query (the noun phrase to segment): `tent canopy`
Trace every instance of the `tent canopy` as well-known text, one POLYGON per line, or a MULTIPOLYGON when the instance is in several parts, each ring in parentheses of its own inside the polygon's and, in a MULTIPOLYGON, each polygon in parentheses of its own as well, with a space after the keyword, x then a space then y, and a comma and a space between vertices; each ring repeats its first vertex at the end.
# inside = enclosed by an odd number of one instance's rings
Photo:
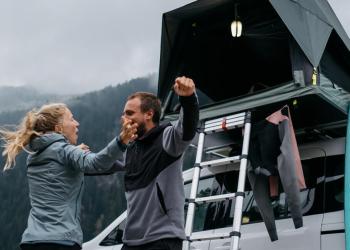
POLYGON ((197 91, 201 98, 201 104, 216 104, 268 91, 281 90, 283 85, 292 83, 301 88, 311 84, 313 68, 317 66, 318 85, 321 86, 320 77, 322 73, 332 82, 350 92, 350 41, 326 0, 200 0, 164 14, 163 18, 158 93, 159 98, 165 103, 165 113, 176 111, 177 98, 171 98, 171 87, 176 76, 185 75, 194 79, 197 87, 197 91), (233 38, 230 32, 230 26, 235 16, 235 6, 237 6, 237 14, 243 25, 242 38, 233 38))
POLYGON ((333 29, 334 29, 344 42, 348 50, 350 50, 350 41, 339 21, 332 10, 327 1, 323 0, 269 0, 286 25, 314 67, 318 66, 330 35, 333 29))

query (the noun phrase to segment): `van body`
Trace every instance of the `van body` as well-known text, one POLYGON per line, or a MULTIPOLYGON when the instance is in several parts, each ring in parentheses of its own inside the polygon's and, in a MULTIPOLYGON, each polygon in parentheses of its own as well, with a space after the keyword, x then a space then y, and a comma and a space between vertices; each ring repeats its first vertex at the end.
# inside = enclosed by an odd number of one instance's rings
MULTIPOLYGON (((173 121, 177 119, 180 106, 172 88, 173 79, 182 74, 194 80, 200 105, 200 117, 201 121, 246 111, 252 111, 252 121, 259 121, 288 104, 297 138, 307 188, 300 193, 303 216, 303 227, 295 230, 283 190, 272 202, 279 240, 271 242, 248 181, 246 181, 243 208, 240 246, 242 250, 345 250, 344 209, 344 185, 346 121, 348 117, 350 66, 347 59, 350 55, 350 41, 327 1, 301 1, 253 0, 235 1, 220 0, 216 1, 197 1, 163 14, 160 61, 157 96, 162 102, 162 113, 168 119, 173 121), (237 10, 244 26, 242 37, 236 39, 231 36, 229 27, 237 10)), ((232 232, 234 200, 196 205, 193 236, 232 232)), ((232 165, 202 169, 196 197, 202 197, 236 192, 238 175, 237 167, 232 165)), ((125 211, 102 232, 93 239, 83 245, 83 250, 118 250, 122 248, 122 237, 126 216, 125 211)), ((233 151, 232 140, 236 134, 224 134, 206 138, 204 158, 213 159, 228 156, 233 151), (229 145, 219 150, 216 145, 229 145)), ((196 147, 194 138, 194 145, 187 150, 184 156, 184 186, 187 197, 190 193, 196 147)), ((230 239, 192 241, 191 250, 230 250, 230 239)))
MULTIPOLYGON (((271 242, 264 223, 261 217, 252 192, 247 182, 243 208, 240 246, 242 250, 275 250, 280 249, 287 250, 345 250, 344 209, 344 169, 345 137, 332 139, 325 139, 300 145, 299 148, 307 189, 300 191, 304 225, 301 229, 295 229, 288 208, 285 195, 282 191, 278 197, 271 201, 274 211, 279 240, 271 242)), ((193 236, 198 236, 232 231, 232 225, 234 209, 234 200, 229 200, 212 203, 198 205, 195 211, 193 236)), ((197 193, 197 197, 202 197, 235 192, 237 181, 238 171, 234 170, 236 166, 221 166, 202 170, 197 193)), ((127 215, 125 211, 103 231, 93 239, 83 244, 83 250, 118 250, 122 248, 122 237, 127 215)), ((230 250, 230 239, 216 239, 218 240, 196 241, 191 243, 191 250, 230 250)), ((183 172, 185 195, 189 197, 193 172, 193 167, 183 172)), ((193 159, 194 150, 190 148, 186 154, 192 154, 192 158, 185 155, 185 160, 193 159)), ((218 156, 223 150, 219 151, 211 150, 206 153, 218 156)))

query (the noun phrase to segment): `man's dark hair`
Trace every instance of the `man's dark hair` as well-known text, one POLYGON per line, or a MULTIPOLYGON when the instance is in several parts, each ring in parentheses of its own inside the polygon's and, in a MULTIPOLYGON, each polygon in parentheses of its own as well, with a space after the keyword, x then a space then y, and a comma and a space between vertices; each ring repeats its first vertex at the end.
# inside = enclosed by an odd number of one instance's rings
POLYGON ((142 113, 144 113, 150 110, 153 110, 154 114, 152 118, 152 120, 155 124, 159 124, 161 112, 161 103, 160 101, 154 94, 146 92, 136 92, 128 97, 127 100, 130 100, 135 98, 139 98, 141 102, 140 108, 142 113))

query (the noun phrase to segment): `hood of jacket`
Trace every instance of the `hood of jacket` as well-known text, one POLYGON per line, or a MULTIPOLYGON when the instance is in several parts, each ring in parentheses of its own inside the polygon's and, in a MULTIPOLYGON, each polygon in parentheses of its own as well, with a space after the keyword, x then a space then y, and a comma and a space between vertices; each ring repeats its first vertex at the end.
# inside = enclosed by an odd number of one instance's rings
POLYGON ((154 127, 147 132, 141 137, 136 139, 136 141, 142 141, 146 142, 151 141, 155 138, 161 133, 163 132, 164 128, 171 125, 171 123, 170 122, 166 122, 164 123, 163 123, 154 127))
POLYGON ((47 133, 40 136, 36 137, 29 142, 28 148, 29 150, 35 152, 42 151, 55 142, 60 141, 67 141, 65 137, 61 134, 56 133, 52 132, 54 133, 47 133))

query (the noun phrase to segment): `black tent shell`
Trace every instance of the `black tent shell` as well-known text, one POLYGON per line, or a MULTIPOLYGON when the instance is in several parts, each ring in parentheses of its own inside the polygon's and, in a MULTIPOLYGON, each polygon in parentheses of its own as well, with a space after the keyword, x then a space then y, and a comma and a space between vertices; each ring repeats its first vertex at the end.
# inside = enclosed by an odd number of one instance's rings
POLYGON ((201 119, 209 118, 259 107, 267 107, 266 112, 285 103, 292 105, 299 127, 314 126, 318 123, 332 123, 346 118, 350 87, 350 40, 330 6, 326 0, 200 0, 163 14, 158 94, 163 103, 163 110, 169 119, 177 116, 177 99, 172 94, 171 88, 176 76, 185 75, 194 79, 200 99, 201 111, 201 119), (236 15, 243 24, 242 36, 238 38, 231 37, 230 26, 236 15), (335 115, 330 118, 324 118, 322 110, 327 109, 335 115), (305 110, 309 110, 313 115, 305 115, 305 110), (310 117, 309 122, 302 122, 306 117, 310 117), (299 112, 303 106, 304 112, 299 112))

